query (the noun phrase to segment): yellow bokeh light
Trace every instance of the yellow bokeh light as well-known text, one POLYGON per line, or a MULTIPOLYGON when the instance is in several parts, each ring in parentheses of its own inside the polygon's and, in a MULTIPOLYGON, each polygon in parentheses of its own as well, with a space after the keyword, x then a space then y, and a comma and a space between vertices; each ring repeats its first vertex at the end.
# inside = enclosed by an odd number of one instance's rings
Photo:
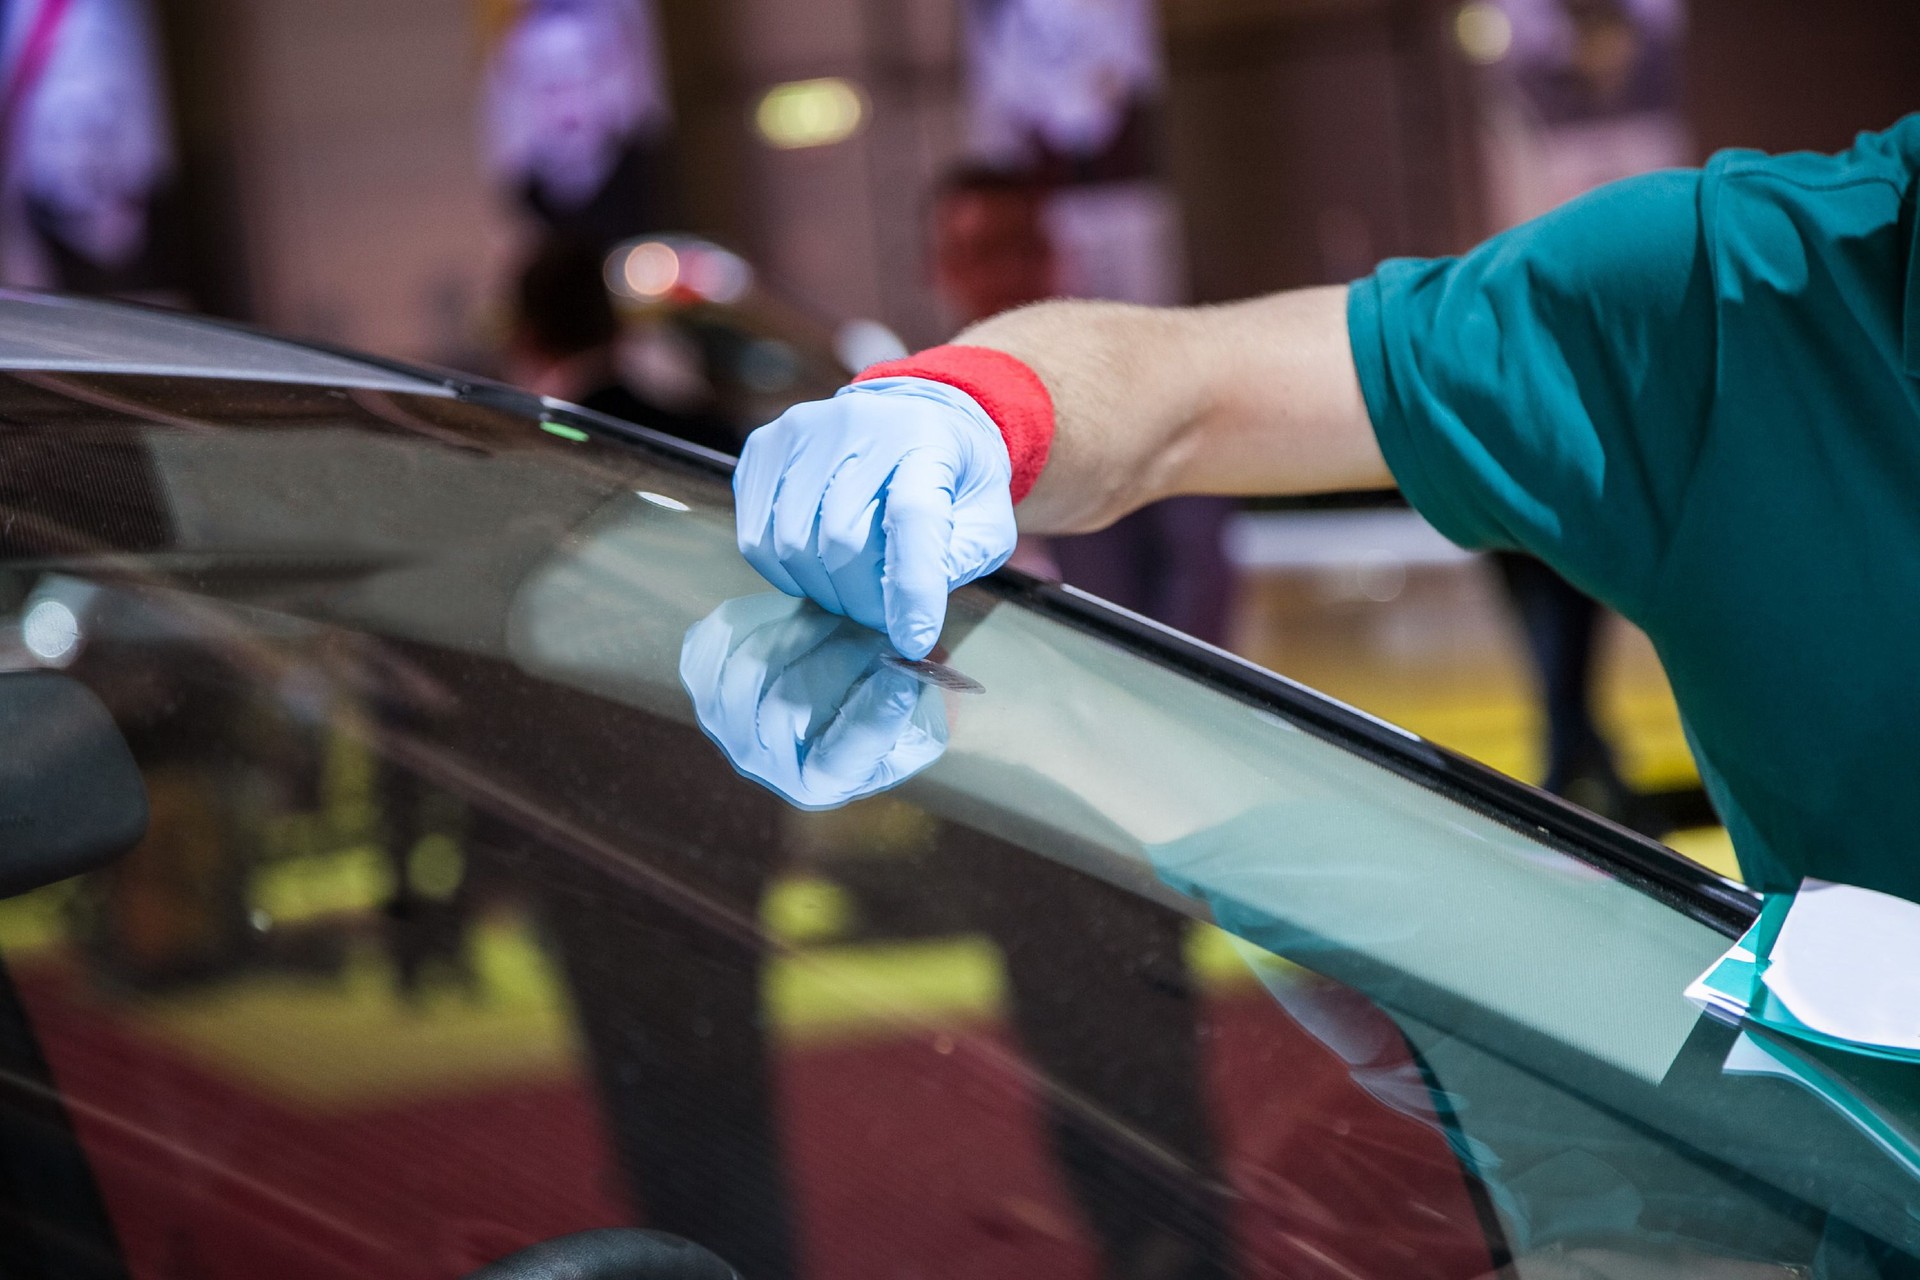
POLYGON ((863 122, 866 109, 864 98, 857 86, 842 78, 819 78, 776 85, 763 96, 755 112, 755 122, 762 139, 779 149, 794 149, 827 145, 845 140, 857 132, 863 122))
POLYGON ((1497 63, 1511 51, 1514 35, 1511 20, 1501 8, 1490 0, 1471 0, 1456 11, 1454 23, 1455 38, 1462 52, 1470 61, 1484 65, 1497 63))

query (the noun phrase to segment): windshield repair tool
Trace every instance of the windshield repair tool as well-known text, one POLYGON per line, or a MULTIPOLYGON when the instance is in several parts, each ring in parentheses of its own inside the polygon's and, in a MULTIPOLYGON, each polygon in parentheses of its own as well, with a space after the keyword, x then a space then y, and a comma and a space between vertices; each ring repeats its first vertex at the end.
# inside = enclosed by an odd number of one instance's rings
POLYGON ((880 659, 883 664, 907 673, 924 683, 951 692, 977 695, 986 693, 983 685, 949 666, 929 659, 911 660, 897 655, 887 654, 880 659))

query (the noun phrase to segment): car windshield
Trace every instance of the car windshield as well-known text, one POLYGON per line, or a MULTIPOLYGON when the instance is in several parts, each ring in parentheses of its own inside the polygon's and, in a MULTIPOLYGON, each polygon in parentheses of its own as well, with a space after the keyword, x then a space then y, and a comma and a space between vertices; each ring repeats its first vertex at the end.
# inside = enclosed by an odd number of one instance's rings
POLYGON ((47 1075, 97 1190, 97 1226, 135 1274, 457 1275, 540 1238, 636 1221, 685 1236, 759 1276, 1887 1276, 1911 1274, 1920 1245, 1920 1121, 1911 1069, 1801 1049, 1706 1018, 1682 994, 1738 931, 1740 895, 1678 870, 1665 881, 1489 794, 1466 796, 1431 747, 1064 593, 1007 577, 958 592, 935 664, 900 664, 873 635, 769 589, 737 555, 725 468, 600 419, 494 389, 461 398, 380 387, 40 371, 0 378, 0 694, 58 677, 103 706, 143 780, 148 828, 129 853, 80 850, 0 908, 0 945, 31 1035, 20 1072, 47 1075))

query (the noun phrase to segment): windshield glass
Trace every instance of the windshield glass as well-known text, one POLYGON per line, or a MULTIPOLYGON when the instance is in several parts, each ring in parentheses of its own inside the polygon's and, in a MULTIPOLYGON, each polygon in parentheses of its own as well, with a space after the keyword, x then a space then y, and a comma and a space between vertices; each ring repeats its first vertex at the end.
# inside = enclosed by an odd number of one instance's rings
POLYGON ((1894 1275, 1920 1238, 1909 1070, 1810 1055, 1705 1019, 1681 994, 1729 939, 1623 880, 1336 743, 1245 689, 1199 682, 1003 582, 960 592, 933 667, 899 665, 876 638, 770 590, 736 554, 725 474, 567 411, 331 386, 39 373, 0 379, 0 649, 7 667, 76 681, 107 710, 144 778, 149 829, 124 857, 0 906, 0 944, 121 1244, 135 1263, 252 1239, 264 1259, 311 1235, 364 1275, 418 1254, 448 1275, 561 1231, 637 1220, 699 1241, 747 1275, 974 1275, 1580 1275, 1894 1275))

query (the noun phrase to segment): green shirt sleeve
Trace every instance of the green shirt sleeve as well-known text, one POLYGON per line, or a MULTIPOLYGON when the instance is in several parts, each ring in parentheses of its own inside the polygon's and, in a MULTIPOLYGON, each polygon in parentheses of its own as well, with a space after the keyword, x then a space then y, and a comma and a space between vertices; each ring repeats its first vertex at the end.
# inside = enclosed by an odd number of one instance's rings
POLYGON ((1451 539, 1465 547, 1523 549, 1550 563, 1579 587, 1635 618, 1653 589, 1705 429, 1715 384, 1715 302, 1697 172, 1672 170, 1612 184, 1492 239, 1461 258, 1389 261, 1350 290, 1349 330, 1363 393, 1385 458, 1408 501, 1451 539))

